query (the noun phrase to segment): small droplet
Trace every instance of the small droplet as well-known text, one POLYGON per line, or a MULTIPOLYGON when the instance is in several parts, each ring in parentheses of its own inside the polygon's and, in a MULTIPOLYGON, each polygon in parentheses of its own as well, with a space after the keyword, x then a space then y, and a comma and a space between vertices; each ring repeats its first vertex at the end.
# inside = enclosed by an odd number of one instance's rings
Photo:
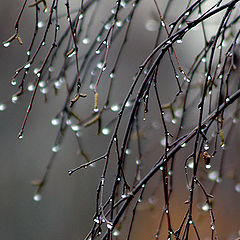
POLYGON ((207 150, 205 151, 209 150, 209 146, 206 142, 204 145, 204 150, 207 150))
POLYGON ((230 100, 230 98, 226 98, 226 99, 227 104, 230 100))
POLYGON ((211 168, 211 164, 209 164, 205 165, 206 170, 207 169, 210 169, 211 168))
POLYGON ((203 57, 201 60, 201 62, 205 63, 206 61, 206 57, 203 57))
POLYGON ((175 110, 174 113, 177 118, 181 118, 183 113, 183 109, 181 108, 179 108, 175 110))
POLYGON ((176 118, 174 118, 170 121, 174 124, 178 123, 177 122, 176 118))
POLYGON ((104 65, 103 62, 99 62, 98 64, 97 62, 97 68, 102 69, 104 65))
POLYGON ((210 206, 206 203, 204 204, 203 204, 201 209, 206 212, 210 209, 210 206))
POLYGON ((54 118, 51 120, 51 124, 54 126, 55 126, 59 125, 60 121, 60 119, 58 118, 54 118))
POLYGON ((44 22, 43 21, 39 21, 37 25, 39 29, 40 28, 43 28, 44 26, 44 22))
POLYGON ((15 95, 13 95, 11 101, 13 102, 11 103, 16 103, 18 99, 19 98, 15 95))
POLYGON ((112 230, 113 226, 112 223, 107 223, 107 228, 110 230, 112 230))
POLYGON ((89 89, 92 90, 93 90, 95 85, 92 83, 89 85, 89 89))
POLYGON ((182 44, 183 40, 182 42, 182 39, 178 39, 176 42, 179 44, 182 44))
POLYGON ((173 171, 171 170, 170 171, 169 169, 168 174, 170 177, 173 173, 173 171))
POLYGON ((45 46, 46 43, 44 42, 42 42, 42 46, 45 46))
POLYGON ((136 165, 140 165, 141 164, 141 160, 137 159, 136 161, 136 165))
POLYGON ((88 37, 84 37, 86 38, 83 38, 82 43, 86 45, 89 44, 90 40, 88 37))
POLYGON ((161 139, 160 144, 162 145, 160 146, 166 147, 166 138, 164 137, 165 138, 161 139))
POLYGON ((114 230, 113 232, 113 236, 117 237, 118 236, 120 235, 120 231, 118 230, 114 230))
POLYGON ((10 42, 7 42, 3 43, 3 46, 6 48, 10 46, 10 42))
POLYGON ((11 83, 12 86, 15 86, 17 83, 15 78, 12 78, 11 83))
POLYGON ((103 128, 102 130, 102 134, 105 135, 109 135, 110 133, 110 129, 108 128, 103 128))
POLYGON ((109 73, 111 74, 109 75, 112 80, 115 76, 116 75, 112 72, 113 73, 109 73))
POLYGON ((46 87, 42 88, 41 87, 40 92, 43 94, 47 94, 48 92, 48 88, 46 87))
POLYGON ((72 124, 72 120, 71 119, 67 119, 66 122, 66 123, 68 126, 72 124))
POLYGON ((26 69, 30 67, 31 65, 32 64, 28 63, 23 67, 26 69))
POLYGON ((40 81, 39 83, 39 87, 41 87, 41 88, 45 87, 46 83, 45 81, 40 81))
POLYGON ((131 154, 131 149, 126 149, 125 152, 128 156, 129 155, 131 154))
POLYGON ((34 87, 35 88, 33 84, 29 84, 27 87, 27 90, 31 92, 32 91, 34 91, 34 87))
POLYGON ((189 220, 189 224, 192 224, 194 222, 191 220, 189 220))
POLYGON ((65 80, 62 78, 58 79, 58 80, 54 82, 54 85, 56 89, 61 89, 63 86, 65 80))
POLYGON ((213 230, 215 230, 215 226, 213 224, 211 227, 211 230, 215 231, 213 230))
POLYGON ((116 26, 120 28, 121 26, 122 28, 123 22, 121 20, 117 20, 119 21, 116 21, 116 26))
POLYGON ((99 49, 95 51, 96 55, 99 55, 101 51, 99 49))
POLYGON ((116 104, 111 106, 111 110, 114 112, 116 112, 120 110, 120 106, 116 104))
POLYGON ((184 143, 182 144, 181 145, 182 148, 186 147, 186 143, 184 143))
POLYGON ((101 40, 101 36, 99 36, 96 38, 97 42, 100 42, 101 40))
POLYGON ((99 112, 99 109, 98 108, 94 108, 93 110, 95 113, 99 112))
POLYGON ((125 105, 125 107, 131 107, 132 106, 132 102, 131 101, 127 101, 125 105))
POLYGON ((34 68, 33 72, 35 73, 33 74, 37 74, 38 73, 40 69, 38 68, 34 68))
POLYGON ((216 181, 219 175, 218 171, 214 170, 208 173, 208 178, 213 181, 216 181))
POLYGON ((110 22, 109 24, 108 22, 107 24, 105 24, 104 28, 106 29, 104 30, 109 30, 111 26, 110 22))
POLYGON ((121 4, 120 2, 121 7, 126 8, 126 4, 127 5, 125 1, 123 0, 121 0, 121 4))
POLYGON ((76 132, 80 130, 81 126, 80 128, 80 125, 71 125, 71 129, 76 132))
POLYGON ((29 56, 31 55, 31 52, 29 51, 28 50, 26 54, 29 56))
POLYGON ((6 104, 2 103, 0 103, 0 111, 4 111, 6 108, 6 104))
POLYGON ((240 193, 240 183, 237 183, 234 188, 236 192, 240 193))
POLYGON ((61 30, 60 29, 60 25, 57 25, 56 28, 57 31, 61 30))
POLYGON ((39 202, 42 198, 43 197, 39 194, 34 194, 33 199, 34 201, 39 202))
POLYGON ((57 152, 61 149, 59 145, 54 145, 52 148, 52 152, 56 153, 57 152))
POLYGON ((97 218, 96 217, 93 221, 98 224, 100 223, 99 219, 97 218))
POLYGON ((164 167, 162 166, 159 168, 162 172, 164 169, 164 167))
POLYGON ((187 16, 191 13, 187 12, 186 11, 185 16, 187 16))

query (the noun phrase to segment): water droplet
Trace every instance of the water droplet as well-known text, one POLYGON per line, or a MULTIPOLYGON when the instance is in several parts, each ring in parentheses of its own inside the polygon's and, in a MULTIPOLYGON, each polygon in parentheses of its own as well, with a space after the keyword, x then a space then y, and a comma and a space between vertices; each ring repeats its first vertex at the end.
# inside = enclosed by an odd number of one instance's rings
POLYGON ((169 40, 168 39, 167 44, 172 44, 172 42, 173 41, 169 40))
POLYGON ((109 24, 108 22, 107 24, 105 24, 104 28, 106 29, 104 30, 109 30, 111 26, 110 22, 109 24))
POLYGON ((6 108, 6 104, 2 103, 0 103, 0 111, 4 111, 6 108))
POLYGON ((42 46, 45 46, 46 43, 44 42, 42 42, 42 46))
POLYGON ((56 153, 57 152, 61 149, 59 145, 54 145, 52 148, 52 152, 56 153))
POLYGON ((3 46, 6 48, 10 46, 10 42, 7 42, 3 43, 3 46))
POLYGON ((174 124, 178 123, 177 122, 176 118, 174 118, 170 121, 174 124))
POLYGON ((61 89, 64 83, 64 78, 60 78, 60 79, 54 82, 54 85, 57 89, 61 89))
POLYGON ((28 63, 23 67, 26 69, 30 67, 31 65, 32 64, 28 63))
POLYGON ((206 170, 207 169, 210 169, 211 168, 211 164, 209 164, 205 165, 206 170))
POLYGON ((128 156, 129 155, 131 154, 131 149, 126 149, 125 152, 128 156))
POLYGON ((182 108, 179 108, 175 110, 174 113, 177 118, 181 118, 183 113, 183 112, 182 108))
POLYGON ((32 91, 34 91, 34 87, 35 88, 33 84, 29 84, 27 88, 27 90, 31 92, 32 91))
POLYGON ((38 73, 40 69, 38 68, 34 68, 33 72, 35 73, 33 74, 37 74, 38 73))
POLYGON ((123 22, 121 20, 117 20, 116 22, 116 26, 120 28, 121 26, 122 28, 123 22))
POLYGON ((220 145, 220 146, 223 150, 226 149, 226 145, 223 141, 220 145))
POLYGON ((96 217, 93 221, 98 224, 100 223, 99 219, 97 218, 96 217))
POLYGON ((189 220, 189 224, 192 224, 194 222, 191 220, 189 220))
POLYGON ((57 25, 56 28, 57 31, 61 30, 60 29, 60 25, 57 25))
POLYGON ((182 24, 179 24, 178 29, 181 29, 182 28, 182 24))
POLYGON ((114 112, 116 112, 120 110, 120 106, 116 104, 115 104, 111 106, 111 110, 114 112))
POLYGON ((98 55, 99 55, 101 51, 99 49, 94 52, 98 55))
POLYGON ((86 38, 83 38, 82 43, 86 45, 89 44, 90 40, 88 37, 84 37, 86 38))
POLYGON ((12 86, 15 86, 17 83, 15 78, 12 78, 11 83, 12 86))
POLYGON ((80 128, 80 125, 71 125, 71 129, 76 132, 80 130, 81 126, 80 128))
POLYGON ((23 139, 23 132, 21 131, 18 136, 18 139, 23 139))
POLYGON ((183 40, 182 42, 182 39, 178 39, 176 42, 179 44, 182 44, 183 40))
POLYGON ((201 60, 201 62, 205 63, 206 61, 206 57, 203 57, 201 60))
POLYGON ((113 224, 109 222, 108 224, 107 222, 107 228, 110 230, 112 230, 113 226, 113 224))
POLYGON ((162 28, 163 27, 165 27, 165 25, 164 21, 161 21, 162 28))
POLYGON ((94 89, 94 84, 92 82, 89 86, 89 89, 92 90, 94 89))
POLYGON ((211 170, 208 174, 208 178, 213 181, 216 181, 219 175, 218 171, 214 170, 212 172, 211 170))
POLYGON ((121 0, 121 4, 120 2, 121 7, 126 8, 126 4, 127 5, 125 1, 123 0, 121 0))
POLYGON ((59 125, 60 121, 60 119, 58 118, 54 118, 51 120, 51 124, 54 126, 55 126, 59 125))
POLYGON ((53 66, 51 66, 48 68, 49 72, 53 72, 54 70, 53 66))
POLYGON ((96 38, 97 42, 100 42, 101 40, 101 36, 99 36, 96 38))
POLYGON ((182 148, 186 147, 186 143, 184 143, 182 144, 181 145, 182 148))
POLYGON ((30 53, 32 52, 28 51, 25 53, 29 56, 32 54, 30 53))
POLYGON ((33 199, 34 201, 39 202, 42 198, 43 197, 39 194, 34 194, 33 199))
POLYGON ((68 126, 72 124, 72 120, 71 119, 67 119, 66 122, 66 123, 68 126))
POLYGON ((123 197, 123 199, 127 197, 127 195, 126 194, 122 194, 121 197, 122 199, 123 197))
POLYGON ((209 150, 209 146, 206 142, 204 145, 204 150, 207 150, 205 151, 209 150))
POLYGON ((195 168, 194 167, 194 162, 195 161, 192 160, 188 161, 187 167, 191 169, 195 168))
POLYGON ((173 171, 171 170, 170 171, 169 169, 168 174, 170 177, 173 173, 173 171))
POLYGON ((103 62, 99 62, 98 64, 97 62, 97 68, 102 69, 104 65, 103 62))
POLYGON ((98 108, 94 108, 93 110, 96 114, 99 110, 98 108))
POLYGON ((43 28, 44 26, 44 22, 43 21, 39 21, 37 24, 38 28, 43 28))
POLYGON ((45 87, 46 83, 45 81, 40 81, 39 83, 39 87, 42 87, 40 88, 45 87))
POLYGON ((47 94, 48 92, 48 88, 46 87, 42 88, 41 87, 40 92, 43 94, 47 94))
POLYGON ((118 230, 114 230, 113 232, 113 236, 117 237, 118 236, 120 235, 120 231, 118 230))
POLYGON ((234 188, 236 192, 240 193, 240 183, 237 183, 234 188))
POLYGON ((102 130, 102 134, 105 135, 109 135, 110 133, 110 129, 108 128, 103 128, 102 130))
POLYGON ((71 52, 67 57, 70 58, 76 54, 76 51, 75 50, 71 52))
POLYGON ((160 144, 162 145, 160 146, 166 147, 166 138, 164 137, 165 138, 161 139, 160 144))
POLYGON ((141 164, 141 160, 137 159, 136 161, 136 165, 140 165, 141 164))
POLYGON ((185 16, 188 16, 190 14, 189 11, 185 13, 185 16))
POLYGON ((112 72, 113 73, 109 73, 111 74, 109 75, 112 80, 115 76, 116 75, 112 72))
POLYGON ((162 172, 164 169, 164 167, 162 166, 159 168, 162 172))
POLYGON ((11 101, 13 102, 11 103, 16 103, 18 99, 19 98, 15 95, 13 95, 11 101))
POLYGON ((211 230, 215 230, 215 226, 213 224, 211 227, 211 230))
POLYGON ((230 98, 226 98, 226 99, 227 104, 230 100, 230 98))
POLYGON ((204 204, 203 204, 201 209, 206 212, 210 209, 210 206, 206 203, 204 204))

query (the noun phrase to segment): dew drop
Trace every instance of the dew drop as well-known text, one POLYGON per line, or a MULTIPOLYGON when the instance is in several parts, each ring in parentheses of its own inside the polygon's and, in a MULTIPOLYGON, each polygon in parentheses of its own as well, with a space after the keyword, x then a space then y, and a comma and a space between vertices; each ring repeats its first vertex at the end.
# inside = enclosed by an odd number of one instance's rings
POLYGON ((215 230, 215 226, 213 224, 211 227, 211 230, 215 231, 213 230, 215 230))
POLYGON ((189 220, 189 224, 192 224, 194 222, 191 220, 189 220))
POLYGON ((38 68, 34 68, 33 72, 35 73, 33 74, 37 74, 38 73, 40 69, 38 68))
POLYGON ((25 53, 29 56, 32 54, 30 53, 32 52, 28 51, 25 53))
POLYGON ((15 78, 12 78, 11 83, 12 86, 15 86, 17 83, 15 78))
POLYGON ((39 202, 42 198, 43 197, 39 194, 34 194, 33 199, 34 201, 39 202))
POLYGON ((97 62, 97 68, 102 69, 104 65, 103 62, 99 62, 98 64, 97 62))
POLYGON ((54 126, 55 126, 59 125, 60 121, 60 119, 58 118, 54 118, 51 120, 51 124, 54 126))
POLYGON ((205 165, 206 170, 207 169, 210 169, 211 168, 211 164, 209 164, 205 165))
POLYGON ((80 125, 71 125, 71 129, 76 132, 80 130, 81 126, 80 128, 80 125))
POLYGON ((117 237, 118 236, 120 235, 120 231, 118 230, 114 230, 113 232, 113 236, 117 237))
POLYGON ((121 20, 117 20, 119 21, 116 21, 116 26, 120 28, 121 26, 122 28, 123 22, 121 20))
POLYGON ((174 118, 170 121, 174 124, 178 123, 176 122, 178 121, 174 118))
POLYGON ((100 223, 99 219, 97 218, 96 217, 93 221, 98 224, 100 223))
POLYGON ((28 63, 23 67, 26 69, 30 67, 31 65, 32 64, 28 63))
POLYGON ((3 43, 3 46, 6 48, 10 46, 10 42, 7 42, 3 43))
POLYGON ((203 57, 201 60, 201 62, 205 63, 206 61, 206 57, 203 57))
POLYGON ((46 87, 42 88, 41 87, 40 92, 43 94, 47 94, 48 92, 48 88, 46 87))
POLYGON ((208 173, 208 178, 213 181, 216 181, 219 175, 218 171, 214 170, 208 173))
POLYGON ((162 145, 160 146, 166 147, 166 138, 164 137, 165 138, 161 139, 160 144, 162 145))
POLYGON ((237 183, 234 188, 236 192, 240 193, 240 183, 237 183))
POLYGON ((61 149, 59 145, 54 145, 52 148, 52 152, 56 153, 57 152, 61 149))
POLYGON ((106 29, 104 30, 109 30, 111 26, 110 22, 109 24, 108 22, 107 24, 105 24, 104 28, 106 29))
POLYGON ((183 113, 183 110, 180 108, 179 108, 175 110, 174 113, 177 118, 181 118, 183 113))
POLYGON ((96 55, 99 55, 101 51, 99 49, 95 51, 96 55))
POLYGON ((100 42, 101 40, 101 36, 99 36, 96 38, 97 42, 100 42))
POLYGON ((141 164, 141 160, 137 159, 136 161, 136 165, 140 165, 141 164))
POLYGON ((227 104, 230 100, 230 98, 226 98, 226 99, 227 104))
POLYGON ((94 84, 92 82, 89 86, 89 89, 92 90, 94 89, 94 84))
POLYGON ((60 78, 60 79, 54 82, 54 85, 56 89, 61 89, 64 83, 64 78, 60 78))
POLYGON ((39 83, 39 87, 42 87, 40 88, 45 87, 46 84, 45 81, 40 81, 39 83))
POLYGON ((42 42, 42 46, 45 46, 46 43, 44 42, 42 42))
POLYGON ((108 128, 103 128, 102 130, 102 134, 105 135, 109 135, 110 133, 110 129, 108 128))
POLYGON ((204 145, 204 150, 207 150, 205 151, 209 150, 209 146, 206 142, 204 145))
POLYGON ((99 112, 99 109, 98 108, 94 108, 93 110, 95 113, 99 112))
POLYGON ((38 28, 43 28, 44 26, 44 22, 43 21, 39 21, 37 24, 38 28))
POLYGON ((34 91, 34 87, 35 88, 33 84, 29 84, 27 88, 27 90, 31 92, 32 91, 34 91))
POLYGON ((13 94, 11 101, 13 102, 11 103, 16 103, 18 99, 18 96, 14 95, 13 94))
POLYGON ((164 167, 162 166, 159 168, 162 172, 164 169, 164 167))
POLYGON ((120 106, 116 104, 111 106, 111 110, 114 112, 116 112, 120 110, 120 106))
POLYGON ((90 39, 88 37, 84 37, 86 38, 83 38, 82 43, 86 45, 90 43, 90 39))
POLYGON ((121 7, 126 8, 126 4, 127 5, 125 1, 123 0, 121 0, 121 4, 120 2, 121 7))
POLYGON ((193 169, 194 167, 194 161, 192 160, 190 161, 189 161, 187 165, 189 167, 187 168, 193 169))
POLYGON ((179 44, 182 44, 183 40, 182 42, 182 39, 178 39, 176 42, 179 44))
POLYGON ((4 111, 6 108, 6 104, 2 103, 0 103, 0 111, 4 111))
POLYGON ((128 156, 129 155, 131 154, 131 149, 126 149, 125 152, 128 156))
POLYGON ((68 125, 68 126, 72 124, 72 120, 71 119, 67 119, 66 121, 66 125, 68 125))
POLYGON ((109 222, 108 224, 107 222, 107 228, 110 230, 112 230, 113 226, 113 224, 109 222))
POLYGON ((36 74, 38 78, 41 76, 41 73, 39 72, 36 74))
POLYGON ((112 80, 115 76, 116 75, 112 72, 113 73, 109 73, 111 74, 109 75, 112 80))
POLYGON ((210 209, 210 206, 206 203, 202 205, 201 209, 206 212, 210 209))
POLYGON ((127 101, 125 105, 125 107, 131 107, 132 106, 132 102, 131 101, 127 101))

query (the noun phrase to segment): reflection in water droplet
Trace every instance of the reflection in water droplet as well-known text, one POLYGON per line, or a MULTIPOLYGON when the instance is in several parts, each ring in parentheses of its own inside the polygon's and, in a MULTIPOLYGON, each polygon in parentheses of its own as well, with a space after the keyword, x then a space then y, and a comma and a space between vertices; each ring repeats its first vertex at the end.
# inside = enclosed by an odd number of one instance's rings
POLYGON ((6 104, 0 103, 0 111, 4 111, 6 108, 6 104))
POLYGON ((34 194, 33 199, 34 201, 39 202, 42 198, 43 197, 39 194, 34 194))
POLYGON ((109 135, 110 133, 110 129, 108 128, 103 128, 102 130, 102 134, 105 135, 109 135))
POLYGON ((53 118, 51 121, 51 123, 54 127, 55 126, 59 125, 60 121, 61 120, 57 118, 53 118))
POLYGON ((54 145, 52 148, 52 152, 56 152, 55 153, 59 151, 60 150, 60 146, 58 145, 54 145))

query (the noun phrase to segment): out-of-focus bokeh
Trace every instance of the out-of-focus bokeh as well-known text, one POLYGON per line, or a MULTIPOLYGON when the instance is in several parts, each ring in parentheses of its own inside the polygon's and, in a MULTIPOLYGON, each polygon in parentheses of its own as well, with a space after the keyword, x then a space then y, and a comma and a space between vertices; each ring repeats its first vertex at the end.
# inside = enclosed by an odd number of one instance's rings
MULTIPOLYGON (((102 169, 101 163, 87 169, 83 169, 72 176, 67 175, 67 170, 77 166, 84 162, 84 158, 78 153, 78 146, 74 135, 70 128, 66 132, 61 148, 54 161, 46 185, 41 193, 42 200, 37 202, 33 200, 35 188, 31 184, 32 180, 37 180, 41 178, 51 156, 51 150, 55 140, 58 128, 51 125, 51 121, 61 109, 65 101, 65 90, 60 90, 56 97, 53 90, 49 90, 47 103, 44 102, 44 97, 38 92, 24 132, 24 138, 20 140, 17 137, 31 97, 31 92, 24 95, 15 103, 11 103, 11 96, 16 93, 17 87, 10 84, 12 76, 17 68, 23 65, 26 60, 26 49, 32 37, 34 26, 34 9, 26 8, 19 26, 20 34, 23 41, 22 47, 15 40, 7 49, 0 45, 0 70, 1 74, 0 97, 0 102, 6 102, 7 107, 5 111, 0 112, 0 131, 1 135, 0 146, 0 238, 10 240, 32 239, 36 240, 45 239, 59 240, 64 239, 83 239, 89 230, 93 222, 92 217, 95 211, 96 188, 102 169)), ((112 99, 113 103, 119 103, 123 101, 138 67, 153 49, 157 26, 156 19, 157 13, 153 1, 141 1, 129 33, 129 39, 120 63, 117 82, 114 86, 112 99)), ((217 187, 214 197, 214 206, 217 231, 220 239, 235 239, 240 233, 240 194, 236 191, 235 187, 239 180, 239 131, 235 131, 232 136, 231 151, 226 154, 227 159, 225 173, 223 180, 217 187), (235 169, 238 169, 238 176, 234 179, 235 169), (228 166, 228 159, 232 163, 228 166)), ((136 216, 131 239, 153 239, 159 223, 163 204, 162 190, 156 190, 161 183, 159 175, 153 180, 145 194, 136 216)), ((178 155, 176 166, 179 170, 174 178, 174 187, 171 211, 176 217, 174 227, 178 226, 183 217, 186 206, 184 202, 188 196, 183 166, 187 153, 183 151, 182 155, 178 155)), ((160 124, 158 110, 149 112, 148 121, 142 130, 149 140, 145 142, 144 165, 148 170, 154 163, 163 149, 157 149, 162 138, 157 134, 160 124)), ((2 43, 14 33, 14 24, 24 1, 0 1, 0 42, 2 43)), ((196 27, 192 33, 186 36, 182 45, 175 47, 183 69, 188 69, 196 54, 199 50, 203 40, 200 27, 196 27)), ((97 129, 95 125, 83 131, 82 143, 91 160, 106 152, 109 136, 96 136, 97 129)), ((202 209, 204 200, 200 191, 196 196, 198 204, 195 209, 200 234, 204 240, 210 239, 210 225, 209 214, 202 209)), ((166 59, 162 67, 161 87, 160 91, 162 99, 167 102, 176 91, 176 83, 168 78, 173 74, 166 59)), ((104 1, 100 5, 95 21, 97 26, 89 34, 90 42, 94 32, 110 12, 109 5, 114 6, 115 1, 104 1)), ((166 19, 168 24, 175 20, 177 15, 187 6, 184 0, 177 0, 166 19)), ((75 106, 81 116, 93 106, 93 93, 86 88, 88 99, 81 99, 82 103, 81 107, 75 106)), ((216 32, 214 22, 218 19, 213 19, 207 26, 207 33, 216 32)), ((189 130, 193 128, 192 122, 196 121, 197 116, 188 114, 189 130)), ((80 1, 75 0, 70 2, 72 9, 78 7, 80 1)), ((66 10, 63 2, 58 14, 65 14, 66 10)), ((166 5, 162 0, 159 5, 163 10, 166 5)), ((67 25, 66 18, 61 23, 61 28, 67 25)), ((104 89, 104 78, 100 84, 100 89, 104 89)), ((134 163, 137 157, 133 154, 130 158, 134 163)), ((34 75, 29 73, 29 78, 34 82, 34 75)), ((59 56, 59 65, 64 60, 59 56)), ((104 124, 111 120, 106 118, 104 124)), ((74 76, 75 68, 71 68, 74 76)), ((162 38, 167 37, 164 32, 162 38)), ((207 190, 212 187, 207 185, 207 190)), ((47 53, 43 51, 42 56, 47 53)), ((110 57, 114 57, 115 52, 110 57)))

